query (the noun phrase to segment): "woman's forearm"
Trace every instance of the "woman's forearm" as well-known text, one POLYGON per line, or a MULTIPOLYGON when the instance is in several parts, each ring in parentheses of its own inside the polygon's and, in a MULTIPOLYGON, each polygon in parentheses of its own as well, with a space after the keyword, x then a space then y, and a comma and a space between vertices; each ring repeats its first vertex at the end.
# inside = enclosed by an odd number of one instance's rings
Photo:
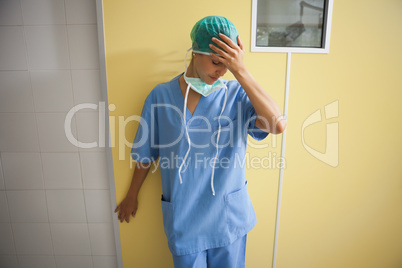
POLYGON ((256 120, 256 125, 262 130, 273 134, 277 134, 281 133, 285 130, 286 126, 286 120, 284 119, 281 111, 277 104, 269 95, 258 83, 252 76, 247 69, 237 71, 234 75, 237 80, 241 85, 245 91, 253 106, 258 116, 256 120))
POLYGON ((143 163, 137 162, 136 165, 133 175, 130 187, 128 191, 127 196, 129 196, 133 198, 137 198, 137 197, 142 185, 146 178, 151 166, 151 163, 143 163))

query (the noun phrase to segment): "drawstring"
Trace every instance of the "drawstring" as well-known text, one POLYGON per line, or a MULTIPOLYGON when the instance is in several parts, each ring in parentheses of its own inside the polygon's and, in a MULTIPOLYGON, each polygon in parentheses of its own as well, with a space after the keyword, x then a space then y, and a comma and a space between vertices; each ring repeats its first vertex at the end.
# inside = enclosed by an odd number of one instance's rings
POLYGON ((225 84, 225 98, 223 106, 220 114, 218 119, 219 125, 217 137, 216 146, 216 154, 214 158, 212 170, 211 181, 211 187, 212 193, 215 197, 214 182, 214 177, 215 165, 218 154, 219 149, 219 145, 218 145, 220 137, 221 130, 221 126, 220 119, 222 114, 224 110, 226 105, 228 88, 227 88, 225 84))
POLYGON ((189 147, 185 156, 182 163, 179 168, 179 172, 180 184, 182 184, 181 170, 186 160, 191 148, 191 141, 188 133, 186 119, 186 111, 188 95, 190 87, 190 82, 187 87, 186 92, 184 103, 183 112, 183 119, 187 138, 189 146, 189 147))
MULTIPOLYGON (((188 97, 189 91, 191 85, 192 84, 188 83, 184 100, 183 113, 183 120, 185 128, 187 140, 189 145, 188 149, 182 163, 181 164, 179 168, 179 174, 180 184, 182 184, 183 183, 181 175, 181 171, 190 151, 191 147, 191 141, 188 132, 186 118, 186 110, 188 97)), ((186 68, 185 73, 186 73, 188 68, 186 59, 188 54, 188 52, 192 49, 191 47, 187 50, 185 58, 185 66, 186 68)))

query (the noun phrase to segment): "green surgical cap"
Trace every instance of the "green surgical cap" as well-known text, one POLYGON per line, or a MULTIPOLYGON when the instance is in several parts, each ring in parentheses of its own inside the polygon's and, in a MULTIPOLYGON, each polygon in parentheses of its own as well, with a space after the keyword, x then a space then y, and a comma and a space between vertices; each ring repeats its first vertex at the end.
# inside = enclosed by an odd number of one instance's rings
POLYGON ((233 23, 224 17, 218 16, 208 16, 198 21, 194 26, 192 30, 190 35, 192 42, 192 49, 194 53, 208 54, 211 52, 215 53, 211 48, 210 50, 209 44, 212 44, 218 47, 211 39, 214 37, 222 41, 224 41, 219 37, 219 33, 226 35, 238 45, 237 39, 238 33, 236 28, 233 23))

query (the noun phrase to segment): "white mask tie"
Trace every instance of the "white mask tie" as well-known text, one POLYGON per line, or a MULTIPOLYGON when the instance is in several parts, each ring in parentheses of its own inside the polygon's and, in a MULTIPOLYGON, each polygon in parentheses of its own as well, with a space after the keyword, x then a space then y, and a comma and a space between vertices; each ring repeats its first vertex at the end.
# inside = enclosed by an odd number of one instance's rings
POLYGON ((211 179, 211 187, 212 193, 215 197, 214 180, 215 165, 219 150, 219 145, 218 145, 220 137, 221 129, 221 125, 220 121, 221 117, 226 105, 227 99, 227 95, 228 89, 225 84, 225 97, 223 106, 220 114, 218 119, 219 125, 217 137, 216 146, 216 152, 213 163, 211 179))

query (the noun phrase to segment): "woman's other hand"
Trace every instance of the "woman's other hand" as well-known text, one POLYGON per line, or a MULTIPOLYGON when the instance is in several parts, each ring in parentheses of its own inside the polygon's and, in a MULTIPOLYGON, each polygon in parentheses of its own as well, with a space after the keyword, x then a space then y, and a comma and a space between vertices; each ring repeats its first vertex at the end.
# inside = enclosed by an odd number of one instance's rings
POLYGON ((127 195, 123 201, 117 206, 114 212, 119 214, 118 215, 118 219, 122 222, 125 220, 128 224, 130 220, 130 216, 136 217, 135 216, 138 207, 138 203, 137 198, 127 195))

